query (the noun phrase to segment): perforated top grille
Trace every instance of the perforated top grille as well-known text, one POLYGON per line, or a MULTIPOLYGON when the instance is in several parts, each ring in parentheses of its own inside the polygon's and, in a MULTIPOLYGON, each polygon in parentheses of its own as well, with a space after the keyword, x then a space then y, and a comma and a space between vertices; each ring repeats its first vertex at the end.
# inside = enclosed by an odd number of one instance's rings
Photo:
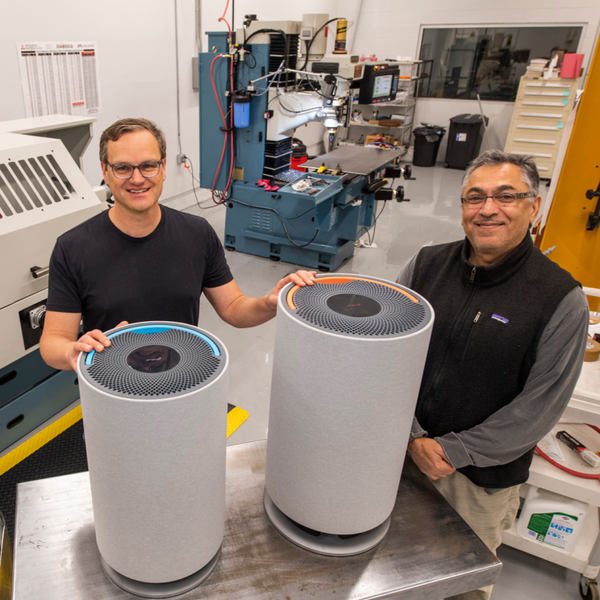
POLYGON ((139 333, 127 331, 111 339, 111 346, 94 355, 92 365, 86 366, 83 375, 94 387, 103 389, 109 393, 132 398, 146 399, 150 397, 161 398, 176 396, 204 386, 217 377, 224 367, 225 363, 224 353, 217 357, 207 342, 193 333, 177 329, 153 333, 139 333), (135 351, 150 346, 165 346, 174 350, 179 354, 180 361, 161 372, 147 372, 136 370, 128 364, 128 357, 135 351))
MULTIPOLYGON (((385 337, 395 337, 415 332, 425 327, 431 319, 431 310, 424 301, 415 302, 399 290, 372 280, 354 280, 342 283, 321 283, 317 281, 314 285, 299 288, 292 298, 297 310, 287 309, 290 313, 318 328, 336 333, 354 336, 385 337)), ((419 299, 415 292, 410 294, 419 299)))

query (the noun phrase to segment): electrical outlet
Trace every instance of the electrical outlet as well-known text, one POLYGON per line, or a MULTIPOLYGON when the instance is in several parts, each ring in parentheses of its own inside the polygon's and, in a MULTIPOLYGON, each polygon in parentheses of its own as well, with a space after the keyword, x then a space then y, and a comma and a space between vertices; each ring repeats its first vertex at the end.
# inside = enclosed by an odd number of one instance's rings
POLYGON ((176 158, 177 162, 177 164, 182 164, 187 158, 185 154, 178 154, 176 158))

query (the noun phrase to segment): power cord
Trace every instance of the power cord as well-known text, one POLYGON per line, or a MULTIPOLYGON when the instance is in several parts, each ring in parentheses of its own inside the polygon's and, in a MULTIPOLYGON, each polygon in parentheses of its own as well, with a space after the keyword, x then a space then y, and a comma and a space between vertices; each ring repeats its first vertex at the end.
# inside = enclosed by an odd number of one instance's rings
POLYGON ((369 231, 367 231, 367 235, 369 242, 370 245, 374 244, 377 225, 379 218, 383 212, 386 207, 387 203, 387 199, 386 201, 383 201, 383 206, 379 212, 376 216, 374 225, 372 229, 372 238, 369 231))
POLYGON ((186 156, 184 159, 184 167, 189 170, 192 180, 192 188, 196 202, 198 208, 202 210, 206 210, 220 206, 224 206, 222 203, 218 204, 213 203, 209 206, 203 206, 201 205, 196 192, 196 187, 195 183, 196 181, 200 187, 200 181, 195 177, 194 173, 193 164, 190 158, 186 156), (185 163, 189 161, 189 166, 185 163))
MULTIPOLYGON (((372 229, 372 238, 371 235, 370 230, 365 230, 365 234, 367 235, 368 243, 370 246, 374 243, 377 224, 380 217, 386 207, 388 200, 383 200, 383 206, 375 218, 375 222, 372 229)), ((392 188, 396 179, 392 179, 389 187, 392 188)))
POLYGON ((315 33, 307 45, 306 50, 306 56, 304 64, 301 70, 305 70, 307 66, 310 48, 317 36, 328 24, 341 19, 337 17, 329 20, 320 27, 315 33))
POLYGON ((311 244, 316 238, 319 233, 319 230, 316 230, 315 234, 312 239, 308 242, 304 244, 299 244, 292 239, 289 234, 285 225, 284 220, 292 220, 304 215, 314 209, 312 208, 298 216, 291 218, 282 217, 276 209, 269 207, 261 207, 254 205, 249 204, 239 200, 233 198, 229 198, 228 201, 231 202, 235 202, 250 208, 255 208, 265 210, 272 212, 277 216, 280 221, 282 227, 287 238, 291 244, 299 248, 305 247, 311 244))
MULTIPOLYGON (((537 446, 535 448, 535 452, 551 464, 561 470, 577 477, 588 479, 595 479, 600 480, 600 474, 596 473, 585 473, 570 469, 563 465, 555 461, 546 454, 537 446)), ((596 426, 591 424, 586 424, 591 428, 598 433, 600 433, 600 429, 596 426)))

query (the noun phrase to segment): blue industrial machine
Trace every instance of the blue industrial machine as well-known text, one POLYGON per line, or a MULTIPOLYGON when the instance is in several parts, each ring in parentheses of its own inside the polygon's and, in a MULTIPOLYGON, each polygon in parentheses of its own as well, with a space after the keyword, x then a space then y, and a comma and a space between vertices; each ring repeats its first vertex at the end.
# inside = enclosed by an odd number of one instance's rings
POLYGON ((385 187, 387 177, 410 177, 410 166, 399 166, 400 151, 390 148, 346 146, 336 149, 336 130, 348 122, 353 94, 357 96, 365 65, 348 56, 312 58, 308 52, 304 53, 304 68, 297 69, 300 28, 296 22, 268 23, 253 21, 246 25, 236 44, 227 32, 208 32, 210 51, 199 55, 201 186, 212 190, 213 201, 227 205, 224 245, 228 249, 297 264, 324 271, 333 271, 354 254, 355 241, 374 226, 376 200, 403 200, 403 190, 385 187), (326 129, 325 140, 326 154, 302 164, 305 172, 290 169, 293 129, 312 120, 322 121, 326 129))

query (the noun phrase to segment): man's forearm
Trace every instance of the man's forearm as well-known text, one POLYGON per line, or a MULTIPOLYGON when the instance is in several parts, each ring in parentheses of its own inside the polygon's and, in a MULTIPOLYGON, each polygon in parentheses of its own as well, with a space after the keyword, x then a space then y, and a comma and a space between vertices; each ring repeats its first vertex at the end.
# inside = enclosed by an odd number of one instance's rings
POLYGON ((44 333, 40 343, 40 352, 45 362, 50 366, 56 369, 63 370, 72 370, 72 366, 70 356, 75 344, 75 340, 71 340, 61 335, 44 333))
POLYGON ((262 324, 276 316, 278 298, 280 291, 290 282, 302 287, 313 284, 315 272, 298 271, 287 276, 280 280, 272 291, 267 295, 257 298, 244 296, 235 281, 213 288, 205 288, 203 292, 220 317, 229 324, 239 328, 251 327, 262 324))
POLYGON ((272 319, 276 314, 276 307, 271 305, 268 300, 268 296, 257 298, 243 296, 234 303, 223 318, 227 323, 235 327, 242 328, 253 327, 264 323, 272 319))
POLYGON ((423 437, 427 437, 427 431, 423 429, 415 416, 413 419, 409 441, 413 441, 415 439, 423 437))
POLYGON ((423 473, 433 479, 437 479, 452 474, 455 470, 445 454, 443 449, 437 441, 423 437, 417 438, 410 442, 408 446, 408 452, 415 463, 423 473))

